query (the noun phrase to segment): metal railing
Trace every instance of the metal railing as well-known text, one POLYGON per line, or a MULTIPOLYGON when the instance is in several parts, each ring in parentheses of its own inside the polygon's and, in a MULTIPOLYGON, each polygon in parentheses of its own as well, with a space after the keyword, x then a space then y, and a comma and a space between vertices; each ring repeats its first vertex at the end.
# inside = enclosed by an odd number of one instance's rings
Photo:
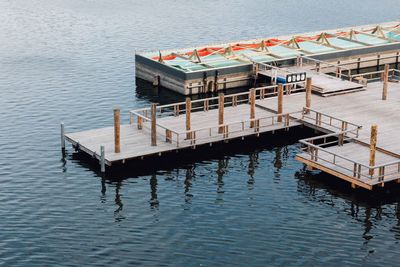
MULTIPOLYGON (((156 108, 156 114, 158 118, 169 116, 179 116, 186 113, 186 102, 171 103, 173 104, 159 105, 156 108)), ((203 111, 205 112, 213 109, 217 109, 218 107, 219 96, 218 96, 195 100, 191 100, 191 112, 203 111)), ((224 95, 224 107, 234 106, 233 107, 243 104, 249 104, 250 100, 250 91, 239 93, 224 95)), ((271 85, 262 87, 254 88, 256 96, 256 100, 277 96, 278 94, 278 85, 271 85)), ((151 107, 129 111, 130 118, 130 122, 133 123, 135 118, 140 120, 139 118, 150 120, 151 118, 151 107)), ((287 95, 304 90, 305 82, 295 82, 297 83, 285 84, 283 86, 284 94, 287 95)))
MULTIPOLYGON (((340 171, 345 173, 347 175, 359 180, 361 179, 374 180, 378 182, 383 182, 390 179, 400 178, 400 158, 389 162, 372 166, 347 157, 328 149, 331 146, 337 145, 338 146, 342 146, 347 143, 356 143, 361 146, 369 147, 369 145, 347 135, 351 130, 339 132, 301 140, 299 141, 302 145, 301 151, 309 155, 311 161, 316 163, 321 162, 330 164, 330 168, 335 168, 340 171)), ((386 152, 383 149, 377 148, 380 152, 388 155, 394 157, 393 155, 386 152)))
POLYGON ((306 123, 310 123, 318 127, 334 132, 345 132, 352 135, 353 137, 358 138, 360 129, 362 129, 362 126, 327 114, 310 108, 304 107, 303 110, 301 120, 306 123))

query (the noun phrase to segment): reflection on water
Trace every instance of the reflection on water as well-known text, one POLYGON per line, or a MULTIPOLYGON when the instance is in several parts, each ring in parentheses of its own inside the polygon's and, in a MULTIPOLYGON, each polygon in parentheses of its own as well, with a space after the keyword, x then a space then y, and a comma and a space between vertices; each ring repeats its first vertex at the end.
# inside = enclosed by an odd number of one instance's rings
MULTIPOLYGON (((400 255, 398 247, 400 233, 399 186, 380 189, 373 193, 350 189, 348 185, 322 173, 306 171, 294 158, 298 148, 297 140, 314 133, 302 132, 263 136, 258 139, 234 142, 211 149, 197 148, 195 153, 179 153, 173 157, 131 162, 108 171, 102 178, 97 161, 68 149, 64 159, 60 159, 59 125, 62 120, 69 132, 112 126, 112 108, 118 105, 124 115, 128 110, 147 106, 151 101, 163 104, 180 101, 185 97, 134 79, 134 51, 168 49, 270 36, 395 20, 398 16, 397 0, 381 0, 378 5, 373 0, 333 1, 260 1, 199 1, 107 1, 14 0, 0 2, 0 129, 0 266, 79 266, 86 265, 109 266, 330 266, 345 265, 398 266, 400 255), (221 9, 230 14, 221 19, 221 9), (285 10, 286 16, 276 10, 285 10)), ((121 116, 122 122, 127 124, 129 116, 121 116)))

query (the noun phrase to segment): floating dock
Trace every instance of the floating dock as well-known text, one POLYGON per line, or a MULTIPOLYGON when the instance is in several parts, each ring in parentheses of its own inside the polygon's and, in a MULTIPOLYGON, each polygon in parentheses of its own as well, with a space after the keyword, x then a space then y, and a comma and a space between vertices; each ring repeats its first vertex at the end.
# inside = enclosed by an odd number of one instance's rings
MULTIPOLYGON (((243 86, 252 86, 256 83, 263 83, 267 81, 258 79, 255 72, 254 63, 265 63, 279 67, 292 66, 296 65, 296 59, 300 56, 306 56, 318 60, 333 62, 341 61, 343 67, 346 63, 356 64, 358 69, 376 65, 374 61, 378 60, 378 66, 387 63, 398 63, 398 55, 389 58, 385 56, 400 49, 400 22, 390 22, 377 25, 367 25, 300 34, 293 36, 283 36, 250 40, 185 49, 151 52, 135 53, 136 77, 151 82, 155 85, 164 87, 184 95, 212 92, 243 86), (364 61, 362 67, 356 62, 359 57, 372 59, 368 62, 364 61), (386 61, 378 57, 386 57, 386 61)), ((356 69, 351 65, 345 65, 351 69, 356 69)))
POLYGON ((217 142, 227 142, 231 140, 271 132, 279 135, 279 130, 289 130, 295 134, 297 126, 306 126, 324 133, 324 135, 301 140, 302 150, 296 158, 313 169, 318 169, 349 182, 354 188, 361 187, 371 190, 374 186, 384 186, 387 182, 400 181, 400 145, 397 141, 397 133, 400 129, 400 121, 397 116, 400 112, 400 71, 386 64, 384 70, 355 74, 346 71, 343 67, 313 60, 312 64, 303 62, 308 58, 299 58, 296 67, 308 71, 306 81, 301 81, 304 78, 286 68, 277 69, 273 66, 265 64, 256 65, 256 73, 273 77, 272 73, 289 76, 299 81, 254 88, 247 92, 228 95, 221 93, 216 97, 194 100, 187 99, 183 102, 160 106, 153 104, 148 108, 130 111, 130 124, 121 126, 119 122, 120 114, 118 109, 114 110, 114 127, 65 134, 63 126, 61 135, 63 149, 65 149, 65 140, 69 141, 77 150, 84 152, 99 160, 102 171, 108 166, 134 159, 138 160, 155 155, 161 156, 189 149, 195 150, 198 146, 211 146, 217 142), (321 88, 337 88, 336 93, 327 97, 313 90, 313 79, 318 80, 321 88), (333 69, 330 76, 335 78, 334 87, 329 79, 318 79, 324 67, 333 69), (354 90, 346 87, 354 81, 363 86, 354 90))

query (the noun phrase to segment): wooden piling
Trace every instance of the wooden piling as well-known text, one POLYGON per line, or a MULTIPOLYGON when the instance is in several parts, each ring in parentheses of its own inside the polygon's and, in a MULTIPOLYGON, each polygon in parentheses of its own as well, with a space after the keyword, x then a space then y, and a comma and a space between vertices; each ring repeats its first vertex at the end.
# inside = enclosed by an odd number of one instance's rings
MULTIPOLYGON (((224 94, 222 93, 219 94, 218 105, 218 125, 220 125, 224 124, 224 94)), ((220 134, 224 132, 224 127, 222 126, 220 126, 218 132, 220 134)))
MULTIPOLYGON (((283 97, 284 93, 283 90, 283 86, 284 85, 280 84, 278 86, 278 104, 277 113, 280 114, 284 113, 283 112, 283 97)), ((282 122, 282 117, 283 116, 279 115, 277 119, 278 122, 282 122)))
POLYGON ((388 81, 389 75, 389 64, 385 64, 383 76, 383 85, 382 100, 387 100, 388 81))
POLYGON ((105 173, 105 147, 102 145, 100 148, 100 163, 101 173, 105 173))
POLYGON ((65 151, 65 131, 64 124, 65 123, 61 122, 61 147, 62 151, 65 151))
MULTIPOLYGON (((374 123, 371 127, 370 146, 370 150, 369 165, 370 167, 374 167, 375 165, 376 149, 377 139, 377 125, 375 124, 374 123)), ((369 175, 373 175, 374 173, 374 169, 370 168, 369 173, 369 175)))
POLYGON ((151 105, 151 146, 157 146, 156 131, 156 112, 157 104, 153 103, 151 105))
POLYGON ((165 130, 166 132, 165 131, 166 138, 166 142, 168 143, 172 143, 172 134, 171 130, 167 129, 165 130))
POLYGON ((305 112, 307 115, 310 111, 309 110, 311 107, 311 100, 312 84, 312 79, 311 77, 307 77, 306 82, 306 108, 307 108, 305 112))
POLYGON ((137 126, 140 131, 143 127, 143 121, 142 117, 138 116, 137 119, 137 126))
MULTIPOLYGON (((186 131, 190 131, 191 129, 191 112, 192 106, 190 97, 187 97, 186 100, 186 106, 185 104, 186 110, 186 131)), ((187 139, 191 139, 191 132, 187 132, 186 137, 187 139)))
POLYGON ((121 108, 117 107, 115 108, 114 109, 114 141, 115 153, 120 153, 120 109, 121 108))
POLYGON ((255 104, 256 94, 255 89, 251 89, 249 94, 250 108, 250 120, 251 120, 250 124, 250 128, 254 128, 255 126, 255 120, 254 122, 255 116, 255 104))

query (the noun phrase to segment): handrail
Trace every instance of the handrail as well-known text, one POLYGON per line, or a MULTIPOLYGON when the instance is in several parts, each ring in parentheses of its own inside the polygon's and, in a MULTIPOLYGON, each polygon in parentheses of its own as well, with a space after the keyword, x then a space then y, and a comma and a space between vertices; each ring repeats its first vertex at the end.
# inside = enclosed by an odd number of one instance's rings
POLYGON ((328 114, 315 110, 311 108, 304 107, 303 109, 308 110, 312 112, 318 113, 322 115, 336 120, 345 122, 349 125, 351 125, 357 127, 359 129, 363 128, 361 127, 363 126, 347 121, 343 120, 328 114))
MULTIPOLYGON (((249 101, 250 91, 226 95, 224 95, 224 100, 224 105, 235 105, 247 103, 249 101)), ((256 99, 262 99, 266 97, 276 96, 277 94, 278 85, 272 85, 268 86, 260 87, 254 89, 256 93, 256 99), (266 90, 275 90, 272 92, 266 92, 266 90)), ((160 112, 159 114, 164 114, 163 110, 171 108, 177 108, 177 111, 174 110, 174 115, 179 115, 185 112, 184 108, 180 109, 181 106, 185 106, 187 102, 179 102, 175 103, 156 106, 156 110, 160 112)), ((203 106, 197 107, 192 105, 192 110, 197 110, 204 109, 204 103, 207 103, 207 109, 212 108, 218 106, 218 103, 210 104, 210 102, 214 101, 218 101, 219 97, 218 96, 201 99, 191 100, 191 104, 203 103, 203 106)), ((289 94, 304 89, 304 81, 287 84, 284 84, 284 93, 289 94), (297 87, 301 85, 301 89, 292 89, 288 87, 297 87)), ((133 115, 147 114, 143 116, 149 119, 150 114, 151 108, 142 108, 140 109, 130 110, 129 113, 133 115), (148 114, 149 116, 145 116, 148 114)))
MULTIPOLYGON (((400 175, 400 159, 372 166, 366 164, 349 158, 328 150, 321 146, 331 144, 336 142, 332 142, 326 143, 326 138, 338 136, 336 137, 345 136, 343 141, 350 142, 355 142, 358 140, 356 138, 348 137, 346 134, 350 132, 350 130, 346 130, 348 131, 343 131, 310 138, 303 139, 299 141, 299 142, 306 147, 301 149, 311 156, 311 159, 316 161, 321 160, 333 164, 338 167, 346 170, 352 172, 354 177, 360 179, 358 178, 364 177, 368 179, 378 179, 378 181, 382 181, 389 176, 396 175, 400 175), (349 169, 341 164, 336 164, 337 158, 344 160, 348 162, 354 166, 353 170, 349 169), (325 159, 318 155, 318 151, 321 151, 329 155, 334 156, 332 160, 325 159), (385 169, 391 168, 389 167, 395 167, 398 169, 396 171, 389 173, 385 173, 385 169), (314 142, 323 139, 325 143, 319 144, 314 144, 314 142), (364 168, 365 172, 368 171, 368 174, 362 173, 363 172, 362 168, 364 168)), ((340 143, 340 140, 336 141, 340 143)))

